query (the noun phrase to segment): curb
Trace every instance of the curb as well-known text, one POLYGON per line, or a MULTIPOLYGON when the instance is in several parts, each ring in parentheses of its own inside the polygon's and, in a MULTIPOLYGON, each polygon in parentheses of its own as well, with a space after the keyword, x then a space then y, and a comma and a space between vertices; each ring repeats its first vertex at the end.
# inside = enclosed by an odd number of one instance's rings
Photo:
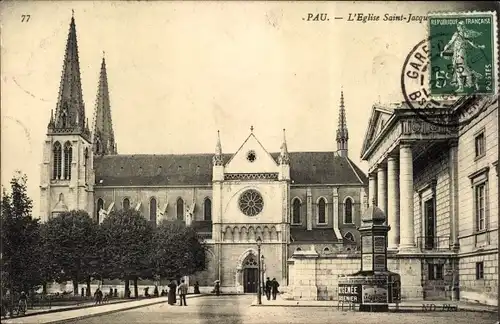
MULTIPOLYGON (((311 304, 263 304, 259 305, 254 302, 249 306, 256 307, 321 307, 338 308, 337 304, 321 304, 317 305, 311 304)), ((450 312, 448 311, 439 309, 434 311, 426 311, 422 310, 422 306, 415 305, 411 305, 403 306, 400 305, 397 309, 395 306, 389 306, 389 312, 404 312, 406 311, 411 312, 415 312, 415 310, 421 310, 421 312, 450 312)), ((471 306, 463 306, 457 305, 457 311, 455 312, 462 311, 476 312, 491 313, 497 313, 497 310, 487 309, 479 309, 475 307, 471 306)), ((346 305, 344 311, 350 311, 346 305)))
MULTIPOLYGON (((73 318, 49 322, 49 323, 54 324, 59 324, 66 323, 70 321, 75 321, 86 318, 98 317, 99 316, 107 315, 123 311, 131 310, 136 309, 143 307, 146 307, 159 304, 165 303, 168 301, 162 300, 164 301, 159 301, 147 304, 133 306, 112 310, 94 314, 90 314, 78 316, 73 318)), ((191 297, 187 298, 188 299, 196 298, 205 296, 209 296, 208 295, 200 294, 193 295, 195 294, 192 295, 186 295, 191 297)))

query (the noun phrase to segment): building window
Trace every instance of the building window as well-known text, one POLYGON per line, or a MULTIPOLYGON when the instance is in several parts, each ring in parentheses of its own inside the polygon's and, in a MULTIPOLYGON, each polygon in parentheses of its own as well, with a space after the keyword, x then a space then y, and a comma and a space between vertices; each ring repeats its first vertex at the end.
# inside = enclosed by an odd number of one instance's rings
POLYGON ((150 221, 156 224, 157 212, 157 202, 155 198, 153 196, 150 201, 149 211, 150 215, 150 221))
POLYGON ((301 208, 301 202, 299 198, 295 198, 292 203, 292 224, 300 224, 301 222, 301 214, 300 216, 301 208))
POLYGON ((321 199, 320 197, 317 204, 318 210, 318 216, 317 220, 318 224, 326 224, 326 202, 325 198, 321 197, 321 199))
POLYGON ((205 198, 204 205, 204 220, 207 221, 211 221, 212 219, 212 204, 210 199, 209 198, 205 198))
POLYGON ((183 220, 184 218, 184 202, 182 198, 178 198, 177 201, 176 205, 177 213, 177 219, 179 220, 183 220))
POLYGON ((355 243, 355 239, 352 233, 351 232, 347 232, 344 236, 345 239, 350 243, 355 243))
POLYGON ((475 153, 476 159, 485 155, 485 139, 484 132, 479 133, 481 134, 476 135, 475 140, 475 153))
POLYGON ((99 216, 100 218, 100 212, 104 207, 104 202, 102 198, 99 198, 97 201, 97 206, 96 211, 97 209, 96 215, 96 219, 99 224, 100 221, 99 216))
POLYGON ((443 270, 444 266, 443 264, 428 264, 428 279, 431 280, 443 280, 444 278, 444 274, 443 270))
POLYGON ((477 262, 476 265, 476 280, 484 279, 484 263, 482 262, 477 262))
POLYGON ((347 224, 352 224, 353 222, 352 212, 353 210, 353 202, 351 198, 349 197, 345 199, 344 206, 344 223, 347 224))
POLYGON ((60 143, 59 142, 55 142, 53 148, 53 179, 61 179, 62 165, 62 148, 60 143))
POLYGON ((486 230, 486 219, 485 215, 486 195, 486 184, 482 183, 475 186, 474 192, 475 196, 475 211, 476 227, 476 231, 482 231, 486 230))
POLYGON ((122 206, 123 210, 129 210, 130 208, 130 200, 128 198, 124 198, 126 199, 123 199, 122 206))
POLYGON ((69 141, 65 143, 64 148, 64 179, 66 180, 70 180, 71 178, 71 173, 72 153, 72 146, 70 142, 69 141))

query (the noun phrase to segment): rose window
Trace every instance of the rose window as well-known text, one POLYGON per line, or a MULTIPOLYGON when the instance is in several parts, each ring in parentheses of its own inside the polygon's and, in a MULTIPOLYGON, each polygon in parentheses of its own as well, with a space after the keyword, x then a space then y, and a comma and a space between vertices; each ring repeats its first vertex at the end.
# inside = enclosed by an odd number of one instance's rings
POLYGON ((239 208, 245 215, 249 216, 253 216, 257 215, 262 211, 264 203, 261 194, 255 190, 251 189, 246 191, 240 196, 239 203, 239 208))

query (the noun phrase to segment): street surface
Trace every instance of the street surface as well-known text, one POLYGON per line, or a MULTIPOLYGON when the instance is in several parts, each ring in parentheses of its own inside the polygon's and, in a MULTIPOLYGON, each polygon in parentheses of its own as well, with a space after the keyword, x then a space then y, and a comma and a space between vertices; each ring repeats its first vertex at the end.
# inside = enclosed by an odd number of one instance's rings
POLYGON ((210 296, 195 298, 187 300, 188 306, 184 307, 178 306, 171 306, 165 303, 99 316, 78 320, 64 322, 74 324, 85 324, 118 323, 122 324, 143 323, 196 324, 262 324, 293 323, 302 324, 306 323, 315 324, 373 324, 386 323, 409 324, 429 323, 436 324, 444 323, 461 324, 492 324, 496 322, 497 315, 493 313, 469 312, 464 311, 454 312, 435 312, 381 313, 367 313, 339 311, 335 308, 323 307, 266 307, 250 306, 256 297, 251 295, 241 295, 239 296, 210 296))

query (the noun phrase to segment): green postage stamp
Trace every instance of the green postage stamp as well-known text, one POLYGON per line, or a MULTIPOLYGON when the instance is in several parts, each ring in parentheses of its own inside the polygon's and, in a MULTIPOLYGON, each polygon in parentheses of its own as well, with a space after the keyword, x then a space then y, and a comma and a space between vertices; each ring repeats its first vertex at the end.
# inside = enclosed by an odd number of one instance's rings
POLYGON ((460 95, 483 94, 496 94, 498 84, 498 60, 497 21, 495 12, 465 12, 463 13, 435 13, 429 14, 430 76, 430 85, 431 95, 460 95))

